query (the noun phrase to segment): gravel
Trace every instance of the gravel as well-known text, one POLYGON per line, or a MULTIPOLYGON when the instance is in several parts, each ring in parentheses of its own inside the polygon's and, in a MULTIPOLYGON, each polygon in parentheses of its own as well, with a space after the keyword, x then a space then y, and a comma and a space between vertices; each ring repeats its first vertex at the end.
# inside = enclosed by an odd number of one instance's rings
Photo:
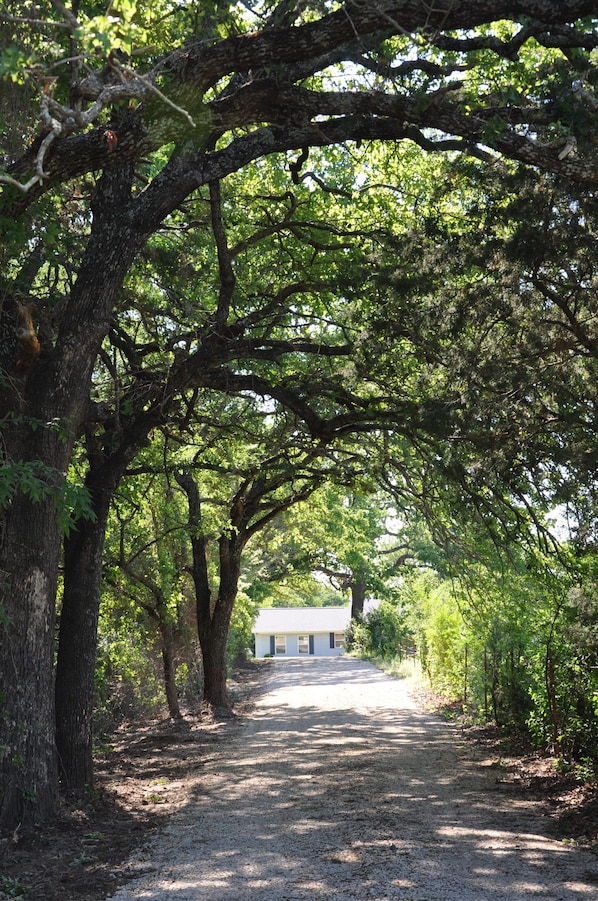
POLYGON ((290 901, 341 899, 345 901, 512 901, 529 898, 566 901, 598 899, 598 859, 589 851, 547 837, 547 823, 533 802, 504 797, 492 768, 469 758, 458 728, 421 709, 409 693, 409 681, 390 678, 366 663, 346 657, 273 660, 263 692, 253 712, 239 730, 207 759, 188 805, 128 865, 131 881, 111 897, 113 901, 290 901))

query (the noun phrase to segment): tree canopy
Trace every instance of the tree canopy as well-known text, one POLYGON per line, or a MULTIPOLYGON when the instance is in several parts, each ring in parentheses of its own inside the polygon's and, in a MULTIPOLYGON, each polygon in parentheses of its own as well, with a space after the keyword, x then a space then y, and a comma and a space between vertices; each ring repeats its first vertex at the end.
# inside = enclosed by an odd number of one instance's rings
MULTIPOLYGON (((592 52, 597 45, 591 16, 595 11, 593 2, 552 3, 546 2, 494 3, 444 2, 434 6, 405 0, 337 3, 205 4, 197 14, 165 2, 144 11, 134 3, 111 4, 103 16, 95 4, 77 4, 76 13, 55 0, 39 13, 36 7, 6 4, 1 14, 14 42, 3 51, 3 71, 26 90, 39 93, 39 131, 32 120, 22 123, 34 132, 33 143, 10 163, 2 179, 23 197, 9 191, 4 206, 22 209, 47 192, 53 184, 135 159, 168 144, 175 146, 137 208, 138 227, 146 232, 205 180, 221 177, 266 154, 353 141, 410 139, 428 150, 459 150, 494 163, 500 156, 521 161, 579 182, 592 183, 596 177, 592 140, 595 111, 592 52)), ((296 178, 302 164, 293 162, 296 178)))
MULTIPOLYGON (((455 508, 472 510, 500 536, 541 532, 540 506, 569 501, 592 523, 593 394, 593 193, 596 180, 596 2, 421 2, 417 0, 365 0, 179 4, 163 0, 147 9, 130 0, 111 3, 7 0, 0 7, 0 230, 0 420, 2 431, 0 726, 0 826, 47 816, 55 809, 58 783, 57 744, 81 749, 71 769, 87 779, 90 710, 105 531, 115 492, 158 428, 183 442, 224 423, 231 408, 253 402, 243 465, 250 461, 256 423, 276 439, 278 471, 298 458, 349 485, 364 458, 394 498, 418 504, 436 522, 439 541, 456 521, 455 508), (59 580, 62 584, 57 684, 58 734, 53 701, 56 610, 59 580)), ((222 553, 249 521, 236 516, 232 504, 222 534, 222 553)), ((237 483, 235 500, 257 501, 255 469, 237 483)), ((188 481, 191 533, 201 540, 188 481)))

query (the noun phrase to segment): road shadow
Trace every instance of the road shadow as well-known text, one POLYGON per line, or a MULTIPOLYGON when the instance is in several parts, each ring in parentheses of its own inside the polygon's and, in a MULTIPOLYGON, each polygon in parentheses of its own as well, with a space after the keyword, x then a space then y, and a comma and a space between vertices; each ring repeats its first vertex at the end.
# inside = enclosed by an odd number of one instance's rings
POLYGON ((363 662, 345 658, 275 661, 268 675, 266 690, 245 726, 219 756, 183 817, 171 825, 152 863, 160 869, 157 884, 129 897, 178 901, 298 901, 302 899, 402 899, 406 901, 502 901, 531 898, 571 901, 598 897, 598 865, 594 857, 545 837, 535 806, 501 796, 492 772, 466 757, 457 731, 437 716, 418 709, 402 684, 363 662), (175 845, 179 861, 172 865, 175 845))

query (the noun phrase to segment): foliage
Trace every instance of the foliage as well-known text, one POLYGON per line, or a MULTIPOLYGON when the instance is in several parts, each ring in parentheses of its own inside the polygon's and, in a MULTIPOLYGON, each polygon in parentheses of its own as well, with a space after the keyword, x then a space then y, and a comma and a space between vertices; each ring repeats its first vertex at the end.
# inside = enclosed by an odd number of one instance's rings
POLYGON ((590 761, 598 774, 598 756, 596 752, 598 732, 598 681, 596 675, 596 660, 598 649, 596 630, 598 619, 596 608, 596 586, 591 580, 571 587, 561 595, 559 607, 552 623, 544 646, 535 648, 535 656, 531 657, 532 684, 530 693, 533 704, 529 719, 531 731, 542 744, 551 746, 555 752, 570 761, 590 761))
MULTIPOLYGON (((322 607, 339 606, 339 597, 337 592, 310 573, 295 572, 286 573, 275 580, 255 578, 247 587, 247 592, 257 607, 306 607, 311 606, 322 607)), ((272 564, 276 564, 278 560, 274 559, 269 560, 272 564)), ((246 556, 251 557, 251 548, 246 556)))
MULTIPOLYGON (((434 204, 422 226, 410 227, 394 243, 394 262, 386 267, 390 252, 380 258, 377 302, 368 317, 370 340, 362 349, 364 367, 402 390, 406 377, 390 356, 398 341, 419 364, 410 370, 420 397, 438 410, 435 447, 419 447, 432 463, 419 483, 430 498, 428 509, 432 516, 443 492, 455 509, 470 501, 476 517, 494 529, 499 543, 527 525, 537 535, 544 512, 564 502, 578 522, 585 520, 586 536, 591 529, 591 485, 587 441, 594 429, 592 391, 595 349, 588 325, 595 315, 593 211, 581 197, 559 188, 551 179, 532 180, 524 173, 502 174, 498 180, 469 164, 452 163, 448 172, 467 172, 468 190, 477 185, 481 194, 468 195, 448 185, 424 197, 421 205, 434 204), (446 491, 451 482, 456 492, 446 491)), ((404 483, 411 475, 401 473, 405 451, 399 447, 398 473, 404 483)))
POLYGON ((18 494, 23 494, 36 503, 49 500, 56 512, 57 521, 61 531, 68 535, 79 518, 93 519, 94 516, 88 492, 71 474, 65 479, 63 474, 52 469, 39 461, 23 462, 12 462, 4 461, 0 473, 0 510, 9 508, 12 500, 18 494))
POLYGON ((371 657, 378 657, 384 659, 403 658, 406 640, 410 639, 410 634, 406 617, 406 612, 400 603, 385 600, 361 618, 352 620, 347 632, 346 643, 347 650, 362 656, 371 657))
MULTIPOLYGON (((192 607, 186 565, 189 559, 182 523, 182 513, 178 496, 163 478, 149 471, 126 480, 115 503, 107 537, 106 557, 110 566, 105 575, 106 593, 103 603, 103 614, 108 634, 119 634, 123 622, 136 622, 139 633, 137 662, 143 671, 148 668, 158 673, 158 652, 161 653, 165 690, 174 692, 174 685, 169 685, 169 679, 183 691, 187 700, 197 700, 202 688, 197 685, 197 654, 190 617, 192 607), (179 666, 183 667, 181 674, 176 673, 179 666)), ((105 669, 116 670, 121 683, 127 685, 141 707, 154 704, 157 694, 154 686, 147 697, 140 690, 140 683, 136 679, 127 634, 108 642, 107 659, 101 660, 97 677, 102 684, 106 683, 105 669)), ((145 455, 148 465, 156 460, 157 447, 153 445, 145 455)), ((152 686, 156 678, 152 676, 144 683, 152 686)), ((173 695, 168 705, 176 706, 173 695)))
MULTIPOLYGON (((1 690, 13 705, 5 721, 24 722, 19 753, 32 757, 18 775, 21 792, 52 739, 53 640, 61 548, 58 528, 46 528, 50 499, 54 526, 83 526, 99 496, 114 504, 106 555, 105 630, 116 659, 135 659, 120 632, 119 615, 145 643, 159 632, 163 650, 184 638, 188 600, 188 541, 206 539, 206 599, 220 598, 221 561, 212 548, 243 550, 274 517, 322 489, 308 544, 295 535, 271 538, 288 553, 285 579, 322 570, 339 585, 391 598, 407 560, 382 542, 389 502, 407 531, 423 517, 445 559, 436 562, 439 583, 419 596, 419 631, 429 671, 452 688, 468 683, 490 653, 494 713, 507 720, 530 698, 555 742, 572 742, 590 718, 595 686, 580 674, 592 654, 593 605, 572 606, 544 576, 536 584, 519 559, 509 579, 492 581, 518 540, 573 573, 546 528, 546 513, 560 503, 575 517, 578 555, 592 557, 595 526, 595 235, 596 27, 587 2, 520 4, 516 17, 504 21, 504 5, 323 2, 158 4, 20 3, 9 0, 0 8, 1 149, 0 417, 3 424, 2 571, 6 576, 4 628, 20 653, 0 655, 1 690), (197 475, 203 510, 195 530, 184 527, 172 469, 197 475), (480 537, 509 552, 497 562, 471 552, 480 537), (18 329, 16 315, 22 305, 35 312, 35 334, 18 329), (566 685, 584 695, 568 711, 566 685), (40 346, 33 359, 21 355, 28 338, 40 346), (469 576, 458 587, 447 580, 458 567, 469 576), (32 602, 32 578, 48 587, 32 602), (33 549, 22 540, 28 527, 39 539, 33 549), (56 423, 57 428, 31 430, 31 423, 56 423), (487 597, 470 586, 482 576, 487 597), (95 494, 78 490, 96 477, 95 494), (7 693, 16 677, 21 693, 7 693)), ((21 812, 8 791, 0 796, 0 822, 19 823, 21 812)), ((390 611, 372 625, 378 645, 395 641, 390 611)), ((262 558, 254 590, 285 568, 262 558)), ((45 786, 38 803, 55 807, 55 786, 45 786)), ((1 761, 3 786, 18 783, 1 761)))
MULTIPOLYGON (((447 580, 428 570, 407 578, 400 597, 406 613, 400 622, 414 637, 421 665, 434 689, 459 700, 471 715, 493 720, 504 729, 527 732, 539 745, 570 761, 578 761, 587 777, 597 765, 596 744, 598 725, 596 670, 596 623, 595 584, 586 575, 586 580, 542 567, 502 567, 497 559, 494 568, 477 564, 447 580)), ((356 653, 373 654, 371 630, 367 619, 352 626, 351 642, 356 653)))
POLYGON ((141 715, 153 714, 164 709, 163 690, 161 684, 161 676, 154 644, 151 637, 141 623, 136 623, 130 615, 125 618, 121 614, 117 621, 114 613, 107 605, 101 622, 96 671, 96 695, 94 713, 96 735, 109 733, 122 723, 141 715))
POLYGON ((227 656, 230 667, 239 661, 246 659, 248 650, 251 650, 253 640, 252 631, 257 610, 256 606, 246 592, 240 591, 237 595, 231 621, 227 647, 227 656))
POLYGON ((435 688, 440 692, 459 697, 463 692, 466 642, 462 620, 455 599, 451 582, 439 581, 435 584, 429 577, 416 579, 410 587, 411 601, 417 600, 418 606, 412 613, 417 623, 415 638, 419 653, 422 668, 435 688))
POLYGON ((6 876, 0 876, 0 898, 3 901, 11 901, 11 899, 21 899, 26 898, 29 894, 32 887, 27 884, 22 882, 19 878, 15 878, 6 876))
POLYGON ((275 520, 260 537, 260 579, 250 589, 261 597, 260 606, 300 606, 304 605, 333 606, 345 603, 347 593, 352 593, 357 585, 363 586, 364 599, 392 597, 398 570, 413 556, 415 544, 410 535, 389 531, 389 522, 394 511, 387 496, 375 490, 375 459, 366 447, 362 456, 352 456, 349 485, 335 484, 335 472, 330 473, 331 479, 318 489, 303 503, 275 520))

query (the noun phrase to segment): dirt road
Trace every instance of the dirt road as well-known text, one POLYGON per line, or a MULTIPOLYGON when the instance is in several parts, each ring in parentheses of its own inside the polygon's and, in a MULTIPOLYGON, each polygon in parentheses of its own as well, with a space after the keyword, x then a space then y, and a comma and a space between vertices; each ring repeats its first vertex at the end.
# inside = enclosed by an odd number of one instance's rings
POLYGON ((326 901, 330 899, 388 901, 515 901, 528 898, 565 901, 598 899, 598 858, 588 851, 563 844, 542 834, 545 824, 532 802, 514 802, 498 790, 495 771, 468 759, 455 728, 416 707, 403 681, 389 678, 364 662, 343 658, 274 661, 253 715, 235 736, 218 748, 204 769, 191 802, 130 866, 132 881, 113 896, 113 901, 326 901))

